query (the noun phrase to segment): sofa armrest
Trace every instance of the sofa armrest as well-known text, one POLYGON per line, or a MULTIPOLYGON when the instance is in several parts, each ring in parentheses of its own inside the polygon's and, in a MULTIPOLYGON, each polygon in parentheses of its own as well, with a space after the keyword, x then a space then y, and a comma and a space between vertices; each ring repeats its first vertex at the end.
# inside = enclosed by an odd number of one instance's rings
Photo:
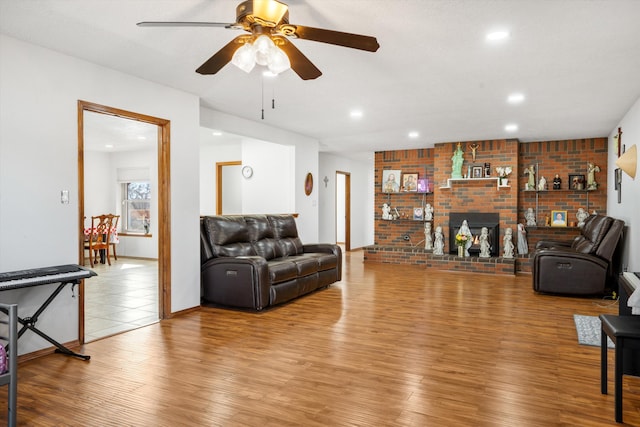
POLYGON ((206 301, 218 304, 238 307, 251 308, 257 310, 261 310, 270 304, 270 287, 268 267, 266 260, 258 256, 240 256, 238 257, 231 257, 213 258, 204 263, 201 267, 201 296, 206 301))
POLYGON ((594 255, 585 254, 568 249, 547 249, 538 251, 534 254, 532 263, 533 277, 533 287, 535 291, 568 294, 580 294, 585 295, 603 293, 605 288, 608 266, 608 262, 594 255))

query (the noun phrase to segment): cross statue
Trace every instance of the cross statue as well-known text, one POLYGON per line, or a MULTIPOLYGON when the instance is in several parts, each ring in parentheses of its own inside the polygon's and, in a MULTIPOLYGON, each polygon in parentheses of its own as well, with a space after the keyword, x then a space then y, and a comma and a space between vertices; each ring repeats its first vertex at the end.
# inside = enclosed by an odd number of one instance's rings
POLYGON ((477 144, 474 144, 468 145, 468 147, 472 152, 472 159, 475 163, 476 157, 476 152, 479 147, 479 144, 475 143, 477 144))

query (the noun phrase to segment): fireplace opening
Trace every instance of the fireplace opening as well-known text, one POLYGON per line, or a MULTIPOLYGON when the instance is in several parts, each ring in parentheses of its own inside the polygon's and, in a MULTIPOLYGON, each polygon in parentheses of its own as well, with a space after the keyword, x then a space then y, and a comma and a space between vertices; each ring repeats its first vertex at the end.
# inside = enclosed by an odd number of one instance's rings
POLYGON ((489 236, 490 253, 492 257, 497 257, 500 249, 499 238, 499 213, 450 213, 449 218, 449 253, 453 254, 457 254, 457 247, 455 243, 455 237, 461 227, 463 220, 466 219, 472 234, 472 246, 468 249, 471 256, 478 256, 480 252, 479 236, 483 227, 487 227, 489 236))

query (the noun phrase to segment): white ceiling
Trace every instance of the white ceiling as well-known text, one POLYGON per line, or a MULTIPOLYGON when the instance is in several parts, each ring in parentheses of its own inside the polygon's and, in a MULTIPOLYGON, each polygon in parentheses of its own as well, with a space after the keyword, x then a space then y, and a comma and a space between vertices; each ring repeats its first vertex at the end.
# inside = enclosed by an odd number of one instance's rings
POLYGON ((292 41, 324 74, 316 80, 302 81, 292 70, 264 83, 265 119, 261 120, 262 78, 257 69, 248 75, 229 64, 216 75, 202 76, 194 71, 239 32, 221 28, 137 28, 136 22, 148 20, 234 22, 238 0, 32 0, 26 1, 0 0, 0 32, 139 77, 199 95, 203 106, 316 138, 321 142, 321 150, 341 153, 431 147, 433 143, 515 137, 525 141, 607 136, 640 94, 640 0, 448 0, 288 0, 291 23, 376 36, 381 47, 376 54, 304 40, 292 41), (485 41, 487 32, 498 29, 510 31, 510 38, 500 44, 485 41), (521 105, 507 104, 507 95, 519 91, 527 97, 521 105), (365 113, 360 120, 350 119, 349 112, 356 107, 365 113), (510 134, 503 129, 507 123, 518 123, 519 130, 510 134), (420 132, 416 140, 407 137, 409 131, 420 132), (276 108, 271 110, 271 97, 275 96, 276 108))

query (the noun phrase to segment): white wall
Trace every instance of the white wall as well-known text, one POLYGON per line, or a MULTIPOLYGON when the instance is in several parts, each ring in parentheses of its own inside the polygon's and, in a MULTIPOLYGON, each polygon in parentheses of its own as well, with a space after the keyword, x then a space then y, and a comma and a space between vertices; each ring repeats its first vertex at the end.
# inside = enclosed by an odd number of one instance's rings
POLYGON ((262 183, 243 186, 243 198, 250 201, 243 205, 246 213, 277 209, 276 212, 299 212, 297 223, 298 232, 303 242, 318 242, 318 201, 316 192, 318 168, 318 141, 309 137, 234 116, 206 108, 200 108, 200 125, 204 127, 247 137, 247 140, 243 140, 242 159, 243 164, 250 164, 254 169, 254 180, 259 176, 271 177, 273 173, 280 177, 286 176, 283 190, 270 188, 266 193, 262 183), (245 143, 259 150, 258 145, 252 146, 257 140, 287 147, 295 147, 295 149, 287 148, 287 152, 279 152, 281 157, 275 158, 262 150, 260 155, 250 152, 245 143), (307 197, 304 193, 304 180, 308 172, 312 173, 316 181, 312 195, 307 197), (287 164, 289 168, 286 172, 272 172, 276 169, 283 169, 287 164), (260 156, 269 155, 266 163, 260 156), (274 198, 282 199, 275 204, 274 198))
POLYGON ((607 186, 608 190, 607 205, 607 211, 610 216, 624 220, 628 228, 625 244, 623 259, 623 266, 627 266, 629 271, 640 272, 640 214, 640 167, 635 180, 622 172, 622 191, 621 204, 617 203, 617 194, 614 183, 614 171, 616 167, 617 153, 615 146, 614 136, 619 126, 622 131, 622 143, 628 149, 633 145, 640 146, 640 97, 609 135, 609 150, 607 186))
POLYGON ((222 162, 241 161, 242 157, 242 148, 241 144, 231 144, 225 145, 208 143, 201 140, 199 161, 200 167, 200 215, 215 215, 216 211, 216 199, 217 195, 216 188, 216 162, 222 162))
POLYGON ((336 221, 336 188, 335 177, 336 171, 349 172, 351 180, 351 249, 357 249, 374 243, 374 176, 374 165, 373 158, 361 161, 340 157, 331 154, 319 153, 319 174, 316 185, 319 190, 319 225, 320 230, 319 241, 335 243, 336 221), (327 186, 323 182, 325 175, 329 180, 327 186))
MULTIPOLYGON (((175 312, 199 305, 199 242, 198 215, 199 209, 198 186, 199 182, 198 159, 199 100, 196 96, 130 76, 2 35, 0 37, 0 158, 0 272, 78 262, 80 232, 78 228, 77 103, 79 99, 171 120, 171 277, 172 283, 171 310, 175 312), (60 190, 69 190, 70 204, 60 204, 60 190), (37 251, 28 243, 36 241, 39 245, 37 251)), ((40 318, 39 327, 62 343, 78 339, 78 300, 65 291, 40 318)), ((20 315, 29 315, 51 291, 50 285, 19 290, 4 291, 2 301, 20 303, 20 315)), ((48 347, 49 343, 28 331, 21 339, 19 351, 25 353, 48 347)))

